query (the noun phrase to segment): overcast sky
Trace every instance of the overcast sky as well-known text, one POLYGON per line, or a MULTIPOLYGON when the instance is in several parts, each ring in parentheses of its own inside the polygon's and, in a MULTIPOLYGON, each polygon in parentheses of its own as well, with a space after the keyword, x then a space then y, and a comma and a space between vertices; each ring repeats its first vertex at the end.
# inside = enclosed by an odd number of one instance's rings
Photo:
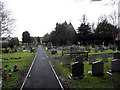
POLYGON ((81 23, 80 20, 83 14, 85 14, 86 15, 88 20, 87 21, 91 23, 96 22, 97 24, 98 19, 101 15, 105 14, 107 15, 111 13, 115 10, 117 10, 117 4, 113 5, 111 5, 113 0, 104 0, 98 1, 100 0, 95 1, 87 0, 3 0, 6 5, 6 9, 10 10, 11 11, 13 16, 16 20, 15 24, 16 24, 15 30, 13 35, 11 36, 18 37, 20 41, 21 39, 22 41, 22 33, 25 31, 29 31, 30 35, 33 36, 38 36, 42 37, 44 35, 48 32, 49 34, 55 28, 56 22, 61 23, 62 23, 65 21, 67 21, 67 23, 71 22, 72 23, 74 28, 77 29, 77 28, 80 24, 81 23))

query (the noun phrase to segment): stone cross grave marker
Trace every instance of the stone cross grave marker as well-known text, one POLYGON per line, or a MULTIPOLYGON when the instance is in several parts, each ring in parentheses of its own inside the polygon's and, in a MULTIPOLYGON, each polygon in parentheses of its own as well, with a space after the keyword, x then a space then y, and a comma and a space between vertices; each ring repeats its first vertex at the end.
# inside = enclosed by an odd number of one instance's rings
POLYGON ((95 76, 99 76, 104 75, 103 71, 104 73, 104 63, 101 61, 95 61, 97 62, 93 62, 92 65, 92 75, 95 76))

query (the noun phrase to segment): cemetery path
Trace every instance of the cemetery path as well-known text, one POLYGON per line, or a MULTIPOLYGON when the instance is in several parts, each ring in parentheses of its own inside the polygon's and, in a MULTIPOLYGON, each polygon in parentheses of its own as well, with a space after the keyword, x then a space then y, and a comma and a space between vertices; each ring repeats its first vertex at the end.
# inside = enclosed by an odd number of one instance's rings
POLYGON ((32 67, 30 72, 29 73, 28 77, 27 77, 23 87, 22 89, 24 90, 26 88, 57 88, 61 89, 61 87, 53 71, 52 70, 52 69, 49 63, 49 59, 47 59, 47 56, 45 52, 42 47, 43 46, 39 46, 38 51, 36 55, 35 61, 32 67))

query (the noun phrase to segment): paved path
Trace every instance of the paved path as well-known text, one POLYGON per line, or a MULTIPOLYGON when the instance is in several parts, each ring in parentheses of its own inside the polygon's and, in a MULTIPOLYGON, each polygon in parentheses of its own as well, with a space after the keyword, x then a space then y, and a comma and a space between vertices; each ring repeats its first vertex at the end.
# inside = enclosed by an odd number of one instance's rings
POLYGON ((36 56, 35 61, 33 65, 29 74, 30 75, 32 76, 28 77, 27 78, 23 87, 23 90, 26 88, 57 88, 61 89, 61 87, 52 69, 49 63, 49 58, 48 60, 45 52, 42 47, 43 46, 39 46, 38 51, 36 56))

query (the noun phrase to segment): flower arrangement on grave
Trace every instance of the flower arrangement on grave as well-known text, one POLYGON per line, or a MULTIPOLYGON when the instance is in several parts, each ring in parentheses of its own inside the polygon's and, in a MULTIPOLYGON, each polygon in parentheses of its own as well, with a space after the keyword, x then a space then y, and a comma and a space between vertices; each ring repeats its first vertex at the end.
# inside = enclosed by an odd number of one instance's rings
POLYGON ((18 66, 19 65, 14 65, 13 68, 13 72, 19 71, 18 66))

